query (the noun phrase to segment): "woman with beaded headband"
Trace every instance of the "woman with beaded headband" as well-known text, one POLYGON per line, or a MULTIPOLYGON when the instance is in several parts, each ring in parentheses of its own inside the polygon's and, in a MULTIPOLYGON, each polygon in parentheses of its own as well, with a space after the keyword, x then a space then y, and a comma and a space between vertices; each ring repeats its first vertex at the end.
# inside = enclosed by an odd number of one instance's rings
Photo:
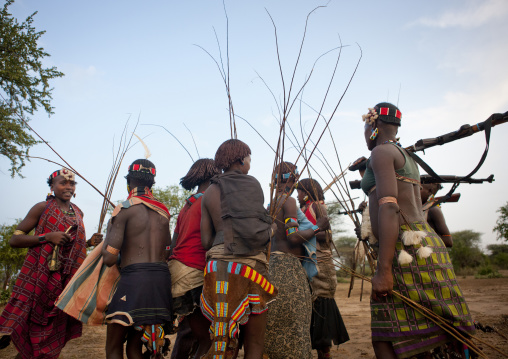
POLYGON ((102 239, 102 234, 94 234, 90 240, 86 242, 82 211, 70 200, 75 194, 76 185, 75 174, 65 167, 52 173, 47 180, 52 193, 47 196, 46 201, 40 202, 31 208, 26 217, 21 221, 8 243, 15 248, 28 248, 27 256, 13 288, 13 293, 0 318, 0 334, 4 334, 0 344, 3 349, 12 340, 18 350, 20 358, 57 358, 68 340, 81 336, 82 326, 80 322, 54 306, 55 301, 84 260, 87 246, 99 244, 102 239), (54 267, 48 265, 54 251, 58 264, 54 267), (29 234, 33 229, 35 234, 29 234))
POLYGON ((474 331, 473 323, 465 300, 460 290, 444 243, 428 225, 423 217, 420 195, 420 177, 416 163, 396 139, 398 128, 401 124, 402 114, 397 107, 389 103, 379 103, 363 116, 365 141, 372 155, 367 163, 367 168, 361 182, 362 188, 369 197, 370 216, 373 234, 378 240, 378 260, 376 273, 372 279, 371 314, 372 342, 377 358, 407 358, 432 351, 437 352, 445 345, 449 354, 453 350, 459 352, 462 347, 451 341, 446 332, 429 319, 391 295, 392 290, 399 292, 440 315, 458 329, 468 332, 474 331))
MULTIPOLYGON (((316 349, 318 353, 318 359, 331 358, 331 353, 332 341, 335 345, 339 345, 349 340, 349 337, 338 307, 334 298, 337 284, 336 272, 332 257, 331 243, 332 239, 331 229, 326 231, 321 231, 316 234, 317 244, 317 257, 319 272, 313 279, 311 283, 313 299, 313 308, 311 322, 311 337, 312 349, 316 349)), ((327 209, 324 203, 324 192, 319 182, 310 178, 299 180, 297 187, 298 199, 301 209, 308 219, 315 225, 318 219, 327 215, 327 209)))
POLYGON ((275 167, 273 181, 275 185, 276 201, 270 205, 275 207, 272 212, 277 229, 272 240, 269 273, 270 278, 279 290, 277 299, 268 312, 267 325, 265 341, 265 354, 272 359, 301 358, 308 359, 312 357, 311 333, 312 299, 309 283, 317 275, 316 260, 316 234, 329 229, 329 223, 326 213, 318 218, 315 223, 310 222, 300 209, 295 199, 291 195, 295 187, 295 183, 298 172, 295 164, 288 162, 281 162, 275 167))
POLYGON ((172 240, 172 253, 169 264, 172 280, 172 290, 174 310, 175 314, 179 316, 179 327, 172 354, 172 358, 179 358, 187 356, 197 338, 198 346, 195 353, 195 357, 200 357, 206 353, 210 346, 209 322, 200 311, 200 296, 202 292, 204 281, 204 270, 206 262, 206 251, 201 244, 201 206, 203 194, 209 186, 211 178, 220 173, 213 159, 204 158, 196 161, 185 176, 181 178, 180 183, 185 190, 192 191, 197 187, 197 191, 187 199, 184 206, 179 213, 176 226, 172 240))

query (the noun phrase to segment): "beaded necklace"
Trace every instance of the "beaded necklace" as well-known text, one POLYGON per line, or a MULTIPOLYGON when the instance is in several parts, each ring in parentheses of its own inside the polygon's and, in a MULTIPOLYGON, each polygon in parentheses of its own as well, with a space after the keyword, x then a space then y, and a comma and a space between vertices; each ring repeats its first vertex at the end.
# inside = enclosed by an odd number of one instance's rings
POLYGON ((391 143, 398 146, 398 147, 402 147, 401 143, 395 140, 388 140, 386 141, 382 144, 391 143))
POLYGON ((61 209, 62 213, 68 216, 75 216, 75 213, 72 207, 73 206, 69 206, 69 210, 71 211, 66 211, 61 209))

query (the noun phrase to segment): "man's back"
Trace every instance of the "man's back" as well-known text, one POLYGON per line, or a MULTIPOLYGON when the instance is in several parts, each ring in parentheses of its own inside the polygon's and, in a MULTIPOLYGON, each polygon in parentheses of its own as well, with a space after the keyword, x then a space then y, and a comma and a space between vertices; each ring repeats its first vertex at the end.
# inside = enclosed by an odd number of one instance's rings
POLYGON ((166 258, 166 248, 170 243, 169 220, 153 210, 143 205, 139 204, 128 208, 122 209, 118 215, 113 220, 113 225, 112 234, 116 232, 122 232, 123 225, 123 242, 121 248, 121 268, 136 263, 145 263, 164 262, 166 258))

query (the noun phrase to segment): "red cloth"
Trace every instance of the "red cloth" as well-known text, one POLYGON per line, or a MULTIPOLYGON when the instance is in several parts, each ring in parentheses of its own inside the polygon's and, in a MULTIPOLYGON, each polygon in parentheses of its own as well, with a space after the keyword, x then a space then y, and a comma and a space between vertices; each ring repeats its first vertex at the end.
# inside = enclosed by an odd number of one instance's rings
POLYGON ((201 222, 201 204, 202 196, 196 199, 194 195, 189 198, 179 214, 175 231, 178 235, 176 244, 170 259, 175 259, 188 266, 194 268, 201 270, 204 270, 206 262, 206 252, 201 243, 200 220, 201 222), (191 201, 191 199, 195 199, 195 201, 191 201))
MULTIPOLYGON (((307 201, 302 209, 307 218, 312 224, 316 225, 317 221, 316 213, 315 212, 312 204, 315 202, 307 201)), ((319 202, 317 203, 322 203, 320 202, 319 202)))
POLYGON ((11 335, 12 340, 23 359, 35 358, 40 359, 50 359, 57 358, 68 340, 81 336, 82 326, 81 322, 69 316, 53 305, 63 289, 80 266, 86 256, 85 241, 85 233, 81 210, 76 205, 72 204, 76 217, 70 217, 63 214, 54 198, 50 198, 35 230, 35 235, 58 231, 65 232, 69 226, 77 224, 77 228, 69 232, 73 239, 67 245, 60 247, 59 258, 62 264, 59 271, 50 272, 48 266, 50 257, 53 251, 53 244, 47 243, 29 248, 25 261, 14 286, 12 295, 0 318, 0 334, 11 335))

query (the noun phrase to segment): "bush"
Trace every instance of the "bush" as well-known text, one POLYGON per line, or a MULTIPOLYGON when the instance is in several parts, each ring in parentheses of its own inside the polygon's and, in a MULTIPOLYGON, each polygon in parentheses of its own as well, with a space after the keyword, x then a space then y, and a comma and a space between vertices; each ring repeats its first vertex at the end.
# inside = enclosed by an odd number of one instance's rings
POLYGON ((10 298, 12 292, 11 291, 9 287, 8 289, 4 290, 3 289, 0 293, 0 305, 5 305, 8 301, 10 298))
POLYGON ((489 264, 488 264, 480 266, 477 273, 474 277, 478 279, 491 278, 499 278, 503 276, 494 268, 489 264))
POLYGON ((508 253, 498 253, 492 257, 492 262, 501 269, 508 269, 508 253))

